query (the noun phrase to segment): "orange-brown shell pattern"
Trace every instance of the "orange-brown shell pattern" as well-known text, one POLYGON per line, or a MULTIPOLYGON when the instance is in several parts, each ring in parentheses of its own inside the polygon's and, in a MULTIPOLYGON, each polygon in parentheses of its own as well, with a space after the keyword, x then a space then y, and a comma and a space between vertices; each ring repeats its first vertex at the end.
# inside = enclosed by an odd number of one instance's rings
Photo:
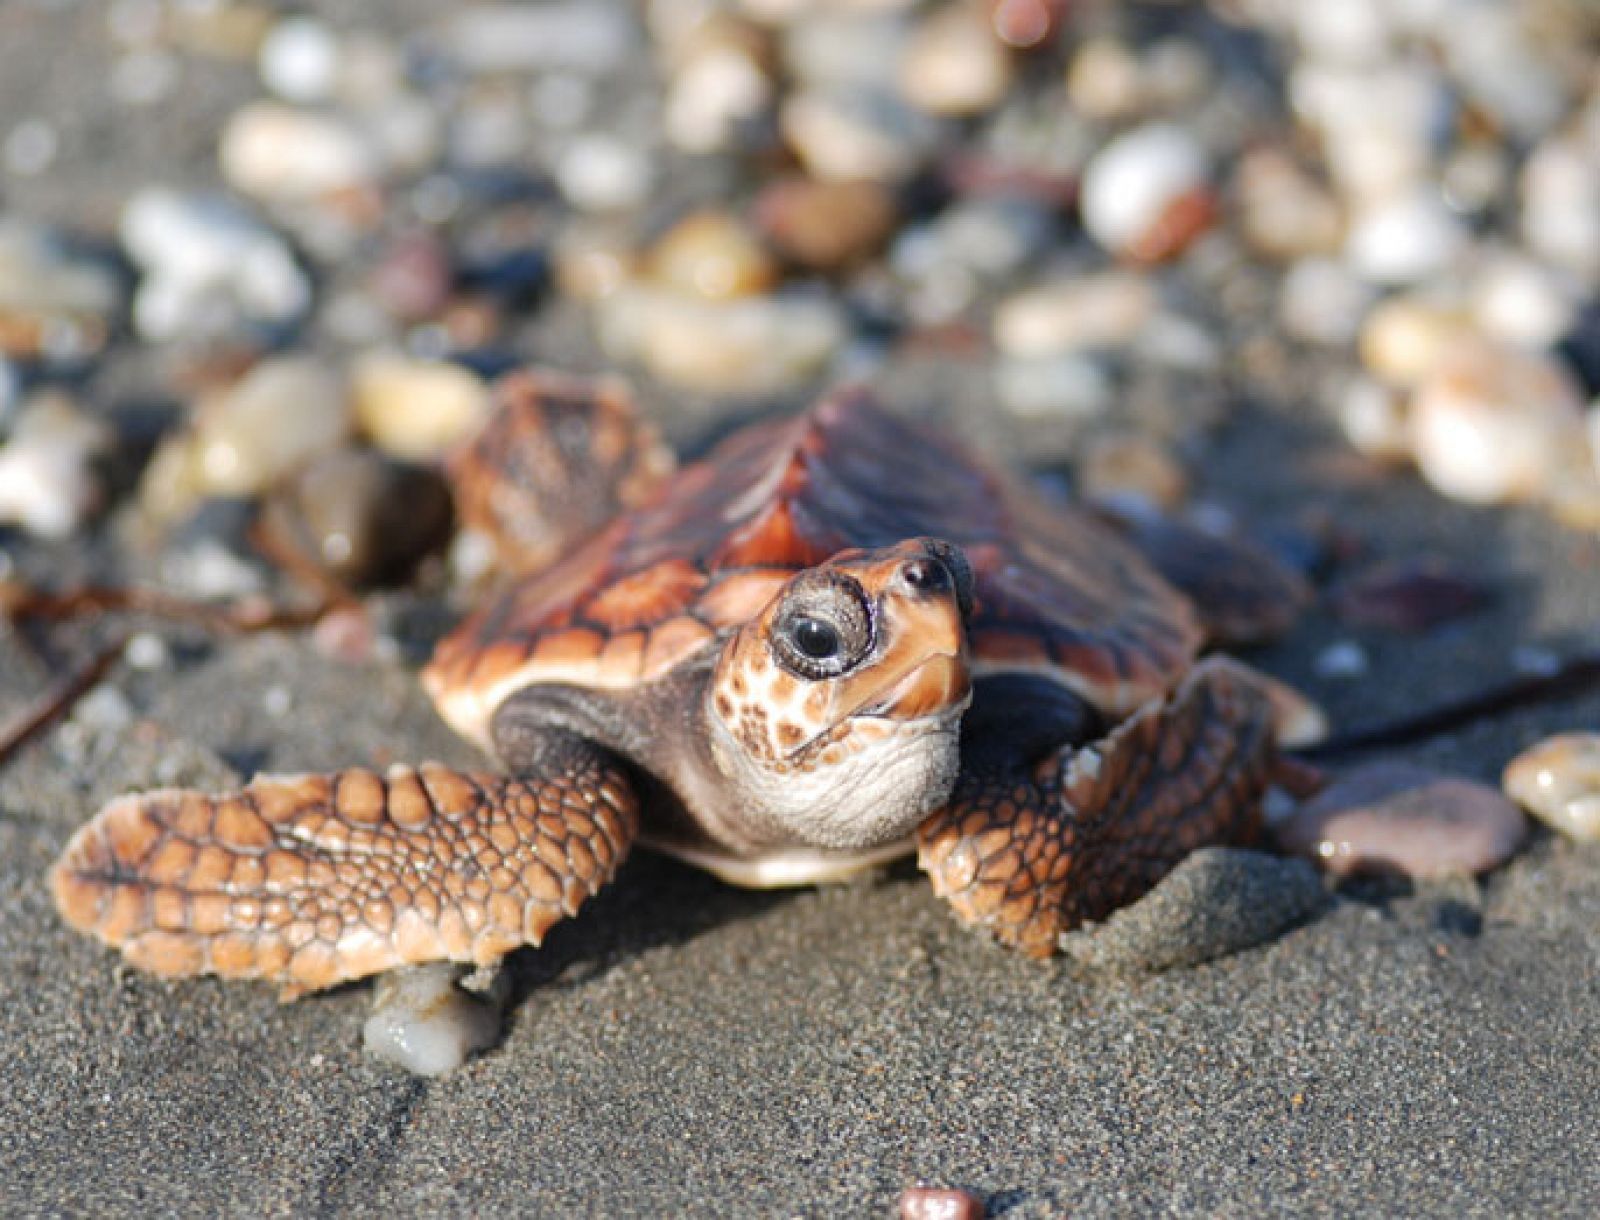
POLYGON ((658 679, 754 616, 793 573, 852 547, 875 548, 923 535, 962 545, 973 568, 975 597, 970 643, 975 673, 1024 670, 1052 674, 1101 709, 1119 717, 1173 686, 1191 664, 1202 637, 1193 609, 1128 546, 1082 511, 1040 503, 944 435, 894 417, 857 390, 832 396, 798 417, 747 428, 731 436, 703 460, 681 469, 646 505, 619 518, 556 565, 506 588, 442 642, 423 679, 448 721, 464 735, 483 741, 490 716, 502 700, 526 685, 549 681, 617 691, 658 679))

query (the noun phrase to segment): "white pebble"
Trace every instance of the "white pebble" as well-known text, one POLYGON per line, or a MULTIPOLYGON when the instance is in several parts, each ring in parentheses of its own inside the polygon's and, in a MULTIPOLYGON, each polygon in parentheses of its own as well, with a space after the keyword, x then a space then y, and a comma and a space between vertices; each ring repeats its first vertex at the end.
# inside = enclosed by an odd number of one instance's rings
POLYGON ((1085 228, 1101 246, 1116 254, 1136 247, 1179 200, 1207 185, 1210 169, 1203 149, 1191 133, 1173 124, 1158 123, 1142 126, 1115 138, 1090 160, 1084 171, 1080 207, 1085 228))
POLYGON ((134 717, 133 709, 124 693, 114 685, 102 682, 89 692, 74 706, 72 718, 75 723, 86 729, 104 733, 120 732, 130 725, 134 717))
POLYGON ((1347 680, 1361 678, 1369 672, 1370 662, 1366 651, 1358 642, 1346 640, 1333 643, 1319 652, 1313 663, 1314 670, 1319 676, 1330 679, 1347 680))
POLYGON ((10 131, 4 143, 3 156, 5 168, 12 173, 22 176, 35 176, 45 171, 54 162, 59 149, 59 138, 53 125, 41 118, 29 118, 19 123, 10 131))
POLYGON ((1530 349, 1550 347, 1568 331, 1573 317, 1573 301, 1556 275, 1529 258, 1507 252, 1489 258, 1476 272, 1470 293, 1474 318, 1487 335, 1510 344, 1530 349))
POLYGON ((1376 284, 1403 285, 1420 282, 1448 269, 1466 245, 1466 235, 1433 189, 1420 188, 1365 209, 1353 219, 1345 246, 1346 257, 1357 274, 1376 284))
POLYGON ((1415 459, 1425 478, 1447 496, 1473 503, 1494 503, 1535 498, 1545 492, 1555 476, 1586 448, 1580 402, 1562 370, 1547 358, 1483 344, 1454 350, 1419 387, 1411 404, 1410 425, 1415 459))
POLYGON ((1285 274, 1281 284, 1278 310, 1280 323, 1291 336, 1308 342, 1340 347, 1354 340, 1375 294, 1371 286, 1356 278, 1342 261, 1330 258, 1308 257, 1295 261, 1285 274))
POLYGON ((107 446, 111 437, 103 424, 80 411, 71 401, 56 393, 40 397, 21 408, 9 442, 0 451, 0 523, 11 523, 38 537, 56 540, 68 538, 99 505, 105 492, 94 470, 94 460, 107 446))
POLYGON ((179 194, 163 188, 147 188, 135 194, 124 207, 119 232, 126 254, 146 272, 134 300, 134 324, 144 338, 155 341, 225 334, 243 322, 280 323, 295 319, 310 306, 312 286, 282 239, 228 200, 218 197, 179 194))
POLYGON ((1370 378, 1357 376, 1351 379, 1339 397, 1337 407, 1338 420, 1347 440, 1361 453, 1384 461, 1403 461, 1411 455, 1410 434, 1401 397, 1394 389, 1370 378))
POLYGON ((258 69, 263 82, 268 88, 286 100, 298 103, 312 103, 327 100, 332 94, 338 79, 341 50, 337 36, 324 22, 309 17, 291 17, 276 24, 263 41, 258 54, 258 69))
POLYGON ((1115 388, 1107 371, 1100 362, 1082 354, 1069 352, 1050 356, 1003 359, 994 365, 995 393, 1002 407, 1018 418, 1069 424, 1084 424, 1100 418, 1109 411, 1114 401, 1115 388))
POLYGON ((1538 146, 1525 164, 1521 181, 1522 235, 1529 248, 1553 265, 1592 281, 1600 277, 1600 157, 1576 138, 1551 138, 1538 146))
POLYGON ((1502 777, 1506 794, 1547 824, 1571 838, 1589 842, 1600 841, 1600 732, 1568 732, 1546 739, 1524 751, 1509 763, 1502 777))
POLYGON ((501 1016, 497 1003, 467 996, 455 983, 458 968, 445 962, 388 973, 378 980, 372 1013, 363 1027, 363 1045, 373 1056, 421 1076, 438 1076, 457 1068, 471 1055, 493 1044, 500 1032, 501 1016))
POLYGON ((629 12, 608 0, 567 0, 536 5, 484 4, 463 9, 448 18, 443 41, 446 48, 471 75, 572 69, 598 75, 615 69, 638 41, 638 30, 629 12))
POLYGON ((162 637, 150 632, 139 632, 129 638, 123 657, 131 668, 146 672, 164 669, 170 664, 171 656, 168 646, 162 637))
POLYGON ((281 684, 274 684, 263 691, 261 698, 261 705, 266 714, 276 719, 280 719, 289 714, 294 704, 293 694, 289 687, 281 684))
POLYGON ((693 153, 715 152, 731 146, 740 127, 762 113, 772 101, 773 85, 759 64, 740 48, 717 47, 694 56, 674 77, 666 93, 662 125, 669 140, 678 147, 693 153))
POLYGON ((643 204, 651 188, 654 176, 650 161, 643 150, 617 137, 601 133, 592 133, 574 139, 558 160, 555 171, 557 182, 563 194, 572 205, 582 211, 603 212, 632 210, 643 204))
POLYGON ((161 566, 161 582, 179 592, 204 600, 226 600, 260 592, 263 586, 262 574, 249 563, 231 552, 217 539, 206 538, 181 551, 170 552, 164 557, 161 566))
POLYGON ((1410 389, 1428 377, 1451 349, 1473 338, 1475 332, 1465 311, 1451 302, 1442 302, 1415 295, 1396 295, 1384 301, 1371 311, 1360 333, 1360 354, 1367 371, 1388 385, 1410 389))

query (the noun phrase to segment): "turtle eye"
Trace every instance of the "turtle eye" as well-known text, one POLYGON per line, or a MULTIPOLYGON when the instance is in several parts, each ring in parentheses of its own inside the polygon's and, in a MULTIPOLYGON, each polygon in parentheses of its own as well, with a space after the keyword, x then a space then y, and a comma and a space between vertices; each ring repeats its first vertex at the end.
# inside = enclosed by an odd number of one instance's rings
POLYGON ((797 579, 772 628, 772 639, 777 660, 787 670, 811 681, 837 677, 858 665, 871 649, 871 619, 865 595, 854 580, 833 572, 797 579))

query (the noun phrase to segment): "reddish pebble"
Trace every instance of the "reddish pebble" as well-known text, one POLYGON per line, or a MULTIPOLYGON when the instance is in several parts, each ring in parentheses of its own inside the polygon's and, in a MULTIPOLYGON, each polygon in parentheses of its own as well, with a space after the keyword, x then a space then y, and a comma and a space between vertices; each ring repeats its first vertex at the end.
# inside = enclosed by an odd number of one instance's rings
POLYGON ((985 1213, 985 1207, 981 1199, 966 1190, 945 1188, 911 1187, 904 1191, 900 1199, 899 1214, 903 1220, 981 1220, 985 1213))
POLYGON ((369 615, 360 607, 333 609, 317 620, 312 633, 313 646, 325 657, 345 663, 360 664, 371 660, 375 650, 376 630, 369 615))
POLYGON ((386 248, 372 272, 371 287, 374 295, 390 314, 404 321, 417 321, 434 315, 449 300, 454 278, 447 249, 440 240, 428 233, 420 231, 401 235, 386 248))
POLYGON ((1486 872, 1507 859, 1521 842, 1527 825, 1523 813, 1497 790, 1486 785, 1449 777, 1409 764, 1379 763, 1350 770, 1272 830, 1281 848, 1314 858, 1332 874, 1397 874, 1420 880, 1486 872))
POLYGON ((1404 561, 1378 564, 1342 583, 1330 596, 1332 611, 1346 624, 1406 632, 1423 631, 1472 613, 1489 603, 1490 591, 1480 580, 1452 570, 1436 559, 1422 558, 1404 561))

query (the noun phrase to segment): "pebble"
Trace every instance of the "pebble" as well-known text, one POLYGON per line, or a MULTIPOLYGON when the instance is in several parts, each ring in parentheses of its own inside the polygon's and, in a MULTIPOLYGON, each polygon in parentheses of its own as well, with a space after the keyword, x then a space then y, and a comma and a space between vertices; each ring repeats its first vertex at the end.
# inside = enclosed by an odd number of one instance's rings
POLYGON ((561 294, 579 302, 592 303, 610 295, 629 281, 636 274, 638 260, 632 243, 624 233, 612 225, 595 222, 580 222, 569 226, 560 235, 554 250, 556 281, 561 294))
POLYGON ((1347 440, 1361 453, 1376 460, 1396 463, 1408 461, 1412 456, 1411 441, 1404 400, 1398 391, 1372 378, 1359 376, 1350 379, 1338 396, 1336 409, 1339 424, 1347 440))
POLYGON ((1566 288, 1550 270, 1531 259, 1509 251, 1489 256, 1476 271, 1469 293, 1473 319, 1485 335, 1510 345, 1535 350, 1554 346, 1571 328, 1577 312, 1566 288))
POLYGON ((170 549, 163 554, 160 566, 161 583, 180 594, 203 600, 226 601, 260 593, 265 586, 264 574, 258 566, 233 553, 221 542, 212 538, 201 538, 191 545, 178 549, 170 549))
POLYGON ((1106 36, 1095 36, 1085 39, 1067 64, 1065 86, 1068 101, 1076 112, 1101 122, 1114 122, 1134 117, 1143 107, 1147 99, 1142 67, 1136 54, 1125 42, 1106 36))
POLYGON ((993 326, 995 342, 1001 353, 1016 357, 1033 357, 1095 348, 1120 347, 1132 342, 1152 318, 1160 302, 1154 285, 1146 275, 1132 271, 1111 271, 1065 278, 1027 289, 1004 300, 996 309, 993 326))
POLYGON ((1422 881, 1489 871, 1513 854, 1527 832, 1523 813, 1495 788, 1401 763, 1374 763, 1347 771, 1288 818, 1272 826, 1280 847, 1312 858, 1337 877, 1357 873, 1398 874, 1422 881))
POLYGON ((338 80, 341 52, 337 35, 323 22, 311 17, 291 17, 276 24, 263 41, 258 53, 258 70, 264 84, 281 98, 294 103, 315 103, 327 100, 333 93, 338 80))
POLYGON ((651 248, 644 269, 655 281, 670 290, 713 302, 760 295, 774 288, 779 275, 775 262, 746 226, 725 212, 709 209, 691 213, 672 226, 651 248))
POLYGON ((1593 284, 1600 276, 1600 156, 1574 138, 1556 136, 1541 142, 1524 164, 1520 184, 1522 238, 1530 249, 1555 267, 1566 269, 1593 284))
POLYGON ((1252 248, 1262 256, 1287 262, 1311 255, 1333 255, 1339 251, 1344 235, 1344 214, 1337 199, 1289 156, 1274 148, 1262 148, 1246 154, 1235 169, 1232 182, 1240 231, 1252 248))
POLYGON ((74 253, 51 228, 14 217, 0 216, 0 354, 24 359, 81 357, 101 346, 123 295, 114 272, 97 260, 74 253))
POLYGON ((1410 427, 1415 458, 1424 477, 1446 496, 1473 503, 1496 503, 1537 498, 1553 475, 1585 450, 1580 400, 1563 370, 1550 358, 1486 344, 1455 348, 1418 387, 1410 408, 1410 427))
POLYGON ((763 394, 790 388, 818 374, 840 349, 846 336, 845 318, 829 297, 805 292, 789 292, 714 302, 637 284, 602 301, 597 319, 602 344, 615 358, 640 361, 654 376, 680 389, 722 394, 763 394))
POLYGON ((643 150, 617 137, 602 133, 590 133, 575 138, 560 156, 555 168, 555 177, 563 195, 574 207, 587 212, 618 212, 636 209, 645 202, 654 180, 654 170, 643 150))
POLYGON ((1342 260, 1312 256, 1296 260, 1283 275, 1279 291, 1278 320, 1289 336, 1313 343, 1329 346, 1342 346, 1355 340, 1375 294, 1373 288, 1355 277, 1342 260))
POLYGON ((1347 625, 1403 632, 1421 632, 1479 611, 1491 601, 1492 593, 1484 582, 1437 559, 1423 556, 1379 563, 1346 579, 1328 593, 1328 603, 1335 616, 1347 625))
POLYGON ((920 169, 932 151, 939 130, 932 120, 887 92, 861 89, 803 89, 789 94, 780 108, 780 127, 787 141, 812 177, 836 181, 862 180, 889 183, 902 182, 920 169))
POLYGON ((781 256, 807 270, 836 271, 852 267, 877 253, 889 238, 899 215, 894 195, 879 182, 828 182, 797 175, 774 180, 760 190, 753 209, 756 225, 781 256))
POLYGON ((1432 373, 1451 349, 1473 339, 1476 331, 1467 312, 1460 307, 1409 294, 1387 298, 1373 309, 1362 326, 1359 341, 1360 357, 1367 370, 1386 384, 1406 389, 1415 387, 1432 373))
POLYGON ((903 96, 914 105, 934 115, 958 117, 971 116, 990 109, 1003 99, 1013 80, 1013 63, 1007 48, 1001 43, 983 12, 970 4, 950 4, 931 13, 917 25, 900 59, 898 80, 903 96))
POLYGON ((719 45, 700 51, 678 68, 668 87, 663 104, 662 125, 667 138, 679 148, 691 153, 708 154, 737 146, 741 133, 753 127, 769 108, 774 96, 774 85, 758 56, 745 46, 719 45))
POLYGON ((1054 425, 1085 425, 1108 415, 1115 401, 1116 388, 1111 375, 1102 362, 1086 354, 1068 353, 1035 357, 1012 357, 995 362, 993 372, 996 397, 1005 410, 1023 419, 1049 422, 1054 425))
POLYGON ((1357 274, 1377 285, 1399 286, 1419 283, 1443 272, 1460 256, 1467 242, 1464 231, 1435 192, 1420 187, 1410 192, 1392 197, 1358 212, 1351 222, 1345 246, 1345 257, 1357 274))
POLYGON ((1101 246, 1117 256, 1156 262, 1181 252, 1210 223, 1210 164, 1203 148, 1192 132, 1172 123, 1145 124, 1110 140, 1084 167, 1080 208, 1084 227, 1101 246))
POLYGON ((1138 434, 1117 434, 1098 437, 1088 444, 1079 472, 1081 494, 1092 500, 1125 503, 1131 499, 1147 510, 1172 513, 1188 498, 1189 482, 1182 465, 1167 447, 1138 434))
POLYGON ((602 0, 560 0, 532 6, 506 3, 478 4, 451 14, 445 24, 441 43, 462 69, 472 75, 518 72, 538 73, 562 68, 597 75, 617 69, 638 41, 635 21, 622 6, 602 0))
POLYGON ((0 524, 14 524, 33 536, 60 541, 74 534, 103 501, 104 488, 94 463, 109 445, 111 436, 105 425, 82 412, 69 398, 57 392, 40 395, 20 407, 9 441, 0 449, 0 524))
POLYGON ((445 243, 431 232, 419 230, 398 235, 384 247, 369 277, 371 293, 386 312, 402 321, 413 322, 433 316, 445 306, 452 290, 454 278, 450 252, 445 243))
POLYGON ((271 492, 263 508, 262 525, 274 543, 345 584, 360 588, 404 582, 423 558, 443 547, 451 535, 453 513, 449 489, 435 471, 395 461, 375 451, 346 448, 319 455, 297 470, 271 492))
POLYGON ((231 116, 224 128, 219 143, 219 163, 225 181, 241 194, 271 203, 302 203, 372 185, 380 172, 376 151, 359 130, 331 114, 272 101, 252 102, 231 116))
POLYGON ((248 497, 257 495, 310 458, 335 446, 349 429, 349 414, 346 391, 340 377, 322 361, 308 356, 274 356, 260 362, 232 386, 200 402, 193 431, 192 473, 201 496, 248 497))
POLYGON ((918 1186, 908 1188, 901 1193, 897 1212, 902 1220, 982 1220, 987 1211, 981 1197, 962 1189, 918 1186))
POLYGON ((144 672, 151 672, 166 669, 171 663, 171 651, 166 642, 161 636, 150 632, 139 632, 130 637, 123 654, 123 659, 133 669, 144 672))
POLYGON ((22 120, 7 134, 0 155, 7 171, 20 176, 31 177, 43 173, 55 162, 61 143, 55 127, 45 120, 36 117, 22 120))
POLYGON ((1351 680, 1363 677, 1370 671, 1370 661, 1366 651, 1358 642, 1346 640, 1332 643, 1321 650, 1314 659, 1313 667, 1318 676, 1330 679, 1351 680))
POLYGON ((372 1012, 363 1028, 363 1042, 368 1054, 420 1076, 440 1076, 460 1066, 472 1055, 492 1045, 499 1037, 502 1017, 498 998, 481 999, 465 993, 456 982, 460 968, 446 962, 396 970, 378 977, 372 1012))
POLYGON ((134 300, 134 325, 144 339, 153 341, 220 336, 246 323, 281 325, 306 313, 312 300, 312 284, 296 262, 286 242, 239 207, 220 197, 178 194, 162 187, 137 191, 123 210, 118 232, 125 252, 145 273, 134 300))
POLYGON ((351 395, 355 421, 366 436, 391 456, 416 461, 435 460, 478 430, 491 412, 490 394, 482 378, 465 367, 451 362, 419 359, 388 352, 373 352, 358 359, 351 369, 351 395))
POLYGON ((1501 781, 1506 794, 1543 822, 1570 838, 1587 842, 1600 842, 1600 733, 1585 731, 1561 733, 1544 740, 1518 754, 1506 767, 1501 781))
POLYGON ((1122 975, 1146 974, 1190 967, 1263 944, 1320 912, 1330 901, 1314 868, 1305 861, 1234 848, 1206 847, 1188 856, 1144 897, 1113 914, 1100 926, 1068 932, 1061 937, 1061 948, 1069 957, 1097 971, 1122 975))

